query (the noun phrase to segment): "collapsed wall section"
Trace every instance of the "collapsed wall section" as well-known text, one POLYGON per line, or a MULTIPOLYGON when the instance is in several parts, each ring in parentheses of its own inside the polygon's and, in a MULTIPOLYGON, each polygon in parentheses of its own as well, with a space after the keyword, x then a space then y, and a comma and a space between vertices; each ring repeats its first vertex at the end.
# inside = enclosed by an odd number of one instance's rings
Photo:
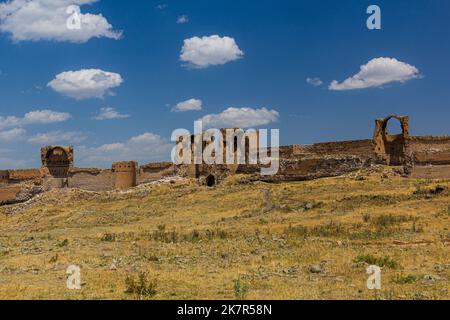
POLYGON ((20 169, 16 170, 8 170, 8 183, 17 183, 29 181, 34 181, 38 182, 42 180, 42 172, 38 169, 20 169))
POLYGON ((139 184, 146 183, 161 179, 165 177, 172 176, 175 174, 175 167, 173 163, 169 162, 160 162, 156 163, 151 163, 144 165, 139 168, 139 173, 137 177, 137 183, 139 184))
POLYGON ((416 136, 418 137, 411 137, 407 142, 406 151, 412 162, 416 165, 450 165, 450 137, 416 136))

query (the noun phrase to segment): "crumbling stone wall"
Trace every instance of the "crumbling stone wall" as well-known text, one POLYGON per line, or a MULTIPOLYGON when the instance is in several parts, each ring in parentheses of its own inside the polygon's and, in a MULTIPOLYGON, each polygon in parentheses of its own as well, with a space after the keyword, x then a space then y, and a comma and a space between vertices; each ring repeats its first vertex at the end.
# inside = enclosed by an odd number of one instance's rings
POLYGON ((278 174, 271 176, 261 176, 261 180, 271 182, 296 181, 301 181, 317 179, 321 178, 338 176, 361 169, 364 165, 364 159, 354 156, 345 156, 341 157, 337 156, 327 156, 323 157, 318 157, 299 159, 280 159, 280 168, 278 174))
POLYGON ((5 184, 7 184, 9 181, 9 171, 7 170, 0 170, 0 185, 5 184))
MULTIPOLYGON (((188 165, 174 165, 168 162, 147 164, 138 169, 136 162, 131 161, 114 163, 111 170, 74 168, 74 147, 48 146, 41 149, 42 169, 0 170, 0 203, 9 203, 20 200, 22 196, 17 196, 23 188, 19 184, 23 183, 31 186, 42 185, 43 189, 68 187, 96 191, 131 188, 138 184, 157 180, 167 176, 178 175, 199 178, 204 184, 212 185, 234 174, 244 174, 255 175, 258 179, 270 182, 274 182, 307 180, 341 175, 375 163, 397 166, 403 166, 405 172, 414 178, 450 178, 450 136, 439 137, 425 136, 418 137, 410 135, 408 116, 391 115, 385 118, 376 119, 373 139, 320 143, 308 145, 292 145, 279 147, 280 165, 278 174, 271 176, 260 176, 261 165, 248 163, 251 147, 249 141, 253 139, 259 140, 259 131, 244 136, 246 144, 244 150, 246 164, 220 165, 192 164, 188 165), (401 134, 390 134, 387 129, 388 121, 399 121, 402 129, 401 134)), ((242 132, 236 129, 221 129, 225 162, 227 151, 233 152, 233 157, 237 160, 238 150, 234 145, 228 150, 226 143, 226 130, 230 130, 240 140, 242 132)), ((194 151, 193 144, 203 135, 194 135, 187 137, 191 143, 191 157, 194 151)), ((215 141, 202 141, 203 149, 209 146, 215 141)))
POLYGON ((428 165, 424 166, 413 166, 410 170, 410 176, 411 178, 420 179, 450 179, 450 165, 428 165))
POLYGON ((414 165, 443 165, 450 164, 450 137, 437 137, 426 136, 422 137, 412 137, 407 141, 406 146, 406 152, 409 158, 410 158, 414 165))
POLYGON ((71 188, 77 188, 85 190, 94 191, 108 191, 114 189, 114 176, 111 170, 91 169, 87 169, 73 168, 69 170, 68 187, 71 188))
POLYGON ((9 183, 16 183, 28 181, 35 181, 37 182, 42 180, 42 172, 38 169, 20 169, 16 170, 8 170, 9 177, 8 179, 9 183))
POLYGON ((175 167, 173 163, 169 162, 160 162, 156 163, 152 163, 144 165, 139 168, 139 173, 137 177, 137 183, 139 184, 146 183, 161 179, 165 177, 171 176, 175 175, 175 167))
POLYGON ((293 156, 298 156, 305 155, 307 156, 312 154, 318 156, 327 156, 331 155, 338 156, 356 156, 366 160, 371 159, 375 157, 373 140, 367 139, 365 140, 344 141, 338 142, 334 142, 320 143, 309 145, 300 146, 294 149, 293 156))
POLYGON ((14 203, 14 202, 16 199, 17 194, 21 191, 21 187, 17 186, 10 186, 6 187, 1 187, 0 190, 0 205, 9 204, 14 203))
MULTIPOLYGON (((425 165, 441 166, 431 171, 433 176, 447 176, 447 173, 441 173, 449 169, 445 165, 450 164, 450 137, 410 137, 409 117, 405 116, 390 115, 386 118, 376 119, 373 139, 320 143, 309 145, 292 145, 279 147, 280 166, 278 174, 270 177, 261 176, 260 179, 270 181, 304 180, 341 175, 374 163, 405 167, 405 172, 423 172, 419 167, 425 165), (390 134, 387 129, 389 121, 399 121, 402 129, 401 134, 390 134)), ((261 165, 254 165, 247 163, 236 165, 215 165, 195 164, 178 166, 178 173, 191 177, 202 178, 212 175, 218 181, 231 174, 237 173, 248 174, 259 174, 261 165)), ((194 143, 195 139, 202 139, 201 135, 191 136, 191 143, 194 143)), ((192 157, 194 152, 192 147, 192 157)))

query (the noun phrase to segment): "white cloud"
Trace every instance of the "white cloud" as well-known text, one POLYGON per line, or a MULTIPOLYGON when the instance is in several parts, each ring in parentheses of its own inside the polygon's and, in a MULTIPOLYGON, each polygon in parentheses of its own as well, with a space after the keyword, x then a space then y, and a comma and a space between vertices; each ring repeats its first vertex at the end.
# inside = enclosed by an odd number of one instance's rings
POLYGON ((169 7, 168 6, 167 4, 158 4, 155 8, 159 10, 163 10, 169 7))
POLYGON ((233 127, 244 128, 255 127, 271 123, 277 121, 279 117, 279 113, 274 110, 270 110, 266 108, 257 109, 249 108, 235 108, 231 107, 218 114, 212 114, 204 116, 200 119, 205 127, 213 127, 217 128, 226 127, 233 127))
POLYGON ((211 35, 213 36, 195 37, 184 40, 184 44, 181 51, 180 57, 181 61, 185 62, 190 66, 196 68, 205 68, 214 65, 222 65, 228 62, 236 60, 243 57, 244 53, 241 51, 233 38, 225 36, 221 37, 217 35, 211 35))
POLYGON ((177 20, 177 24, 184 24, 189 22, 189 19, 187 15, 182 15, 178 17, 177 20))
POLYGON ((52 132, 41 133, 37 134, 27 140, 29 143, 36 144, 44 145, 64 143, 79 143, 83 141, 87 138, 85 134, 77 132, 50 131, 52 132))
POLYGON ((67 113, 58 112, 50 110, 36 110, 27 113, 21 118, 13 116, 3 117, 0 116, 0 129, 16 127, 20 127, 28 125, 37 124, 46 124, 53 123, 62 122, 66 121, 71 118, 71 114, 67 113))
POLYGON ((320 86, 324 83, 323 82, 321 79, 316 77, 312 78, 308 77, 306 80, 307 83, 314 86, 320 86))
POLYGON ((22 139, 26 133, 26 132, 24 129, 20 128, 15 128, 10 130, 4 131, 0 131, 0 141, 10 142, 13 141, 20 139, 22 139))
POLYGON ((107 107, 103 108, 101 108, 98 115, 94 117, 93 118, 93 119, 98 120, 107 120, 120 119, 129 118, 130 116, 131 115, 123 114, 119 113, 115 108, 107 107))
POLYGON ((69 71, 58 74, 55 79, 48 83, 48 86, 57 92, 72 98, 79 100, 93 98, 102 98, 108 94, 112 95, 111 89, 119 86, 122 84, 123 80, 120 74, 105 71, 98 69, 84 69, 77 71, 69 71))
POLYGON ((187 100, 179 103, 172 109, 172 111, 177 112, 193 111, 197 111, 202 110, 202 102, 201 100, 192 98, 192 99, 187 100))
POLYGON ((371 60, 365 65, 361 66, 359 73, 347 79, 340 83, 335 80, 330 84, 329 89, 335 91, 359 89, 374 87, 379 87, 392 82, 403 82, 420 77, 419 71, 416 67, 400 61, 394 58, 387 58, 381 57, 379 58, 375 58, 371 60))
POLYGON ((92 38, 100 38, 104 37, 114 39, 120 39, 122 32, 114 30, 111 24, 100 14, 79 13, 79 18, 81 23, 79 29, 67 28, 67 21, 70 16, 67 12, 67 8, 71 5, 75 5, 80 6, 92 4, 99 0, 13 0, 0 3, 0 31, 9 33, 14 41, 32 41, 47 40, 52 41, 80 43, 86 42, 92 38))
POLYGON ((124 142, 116 142, 102 145, 98 147, 87 147, 83 146, 77 147, 77 154, 79 154, 79 162, 86 166, 94 166, 101 165, 104 167, 110 167, 112 162, 123 160, 123 161, 132 160, 137 161, 142 164, 154 161, 170 160, 171 152, 173 145, 158 135, 150 132, 147 132, 140 135, 132 137, 128 140, 124 142))

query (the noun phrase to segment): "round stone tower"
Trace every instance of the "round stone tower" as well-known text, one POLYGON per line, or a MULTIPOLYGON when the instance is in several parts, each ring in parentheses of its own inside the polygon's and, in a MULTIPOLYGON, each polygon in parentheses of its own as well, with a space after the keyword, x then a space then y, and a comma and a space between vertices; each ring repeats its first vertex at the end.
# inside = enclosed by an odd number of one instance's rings
POLYGON ((137 163, 133 161, 127 161, 125 162, 119 162, 113 163, 112 168, 112 172, 114 173, 114 177, 115 181, 114 185, 116 189, 126 189, 134 187, 137 185, 137 163))

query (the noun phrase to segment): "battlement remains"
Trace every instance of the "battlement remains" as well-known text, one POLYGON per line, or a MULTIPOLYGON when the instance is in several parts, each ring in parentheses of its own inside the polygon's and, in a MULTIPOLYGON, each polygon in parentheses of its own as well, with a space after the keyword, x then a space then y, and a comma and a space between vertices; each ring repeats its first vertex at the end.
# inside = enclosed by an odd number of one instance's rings
POLYGON ((137 162, 133 161, 124 161, 122 162, 117 162, 113 163, 112 167, 112 171, 114 175, 114 185, 116 189, 126 189, 137 186, 137 170, 138 166, 137 162))

